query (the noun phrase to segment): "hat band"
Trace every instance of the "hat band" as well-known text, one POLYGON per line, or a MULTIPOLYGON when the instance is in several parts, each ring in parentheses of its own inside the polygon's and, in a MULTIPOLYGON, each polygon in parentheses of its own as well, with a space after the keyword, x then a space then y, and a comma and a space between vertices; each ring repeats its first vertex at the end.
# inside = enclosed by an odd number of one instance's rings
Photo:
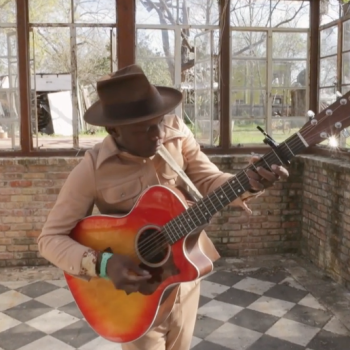
POLYGON ((150 98, 136 101, 132 102, 111 104, 106 104, 102 105, 103 112, 106 117, 112 120, 131 118, 139 118, 156 113, 163 109, 163 100, 159 94, 155 94, 150 98))

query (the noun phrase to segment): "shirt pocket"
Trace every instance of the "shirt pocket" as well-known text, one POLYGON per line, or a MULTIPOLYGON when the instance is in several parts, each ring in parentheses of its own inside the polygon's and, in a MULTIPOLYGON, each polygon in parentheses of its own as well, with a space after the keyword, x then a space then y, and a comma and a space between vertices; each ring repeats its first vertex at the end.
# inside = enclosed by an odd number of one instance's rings
POLYGON ((102 202, 103 202, 101 206, 105 208, 105 213, 113 213, 115 214, 129 212, 132 208, 139 197, 142 191, 142 185, 140 180, 141 179, 137 178, 130 181, 124 182, 120 184, 116 185, 112 185, 109 187, 104 188, 100 190, 101 198, 102 202))

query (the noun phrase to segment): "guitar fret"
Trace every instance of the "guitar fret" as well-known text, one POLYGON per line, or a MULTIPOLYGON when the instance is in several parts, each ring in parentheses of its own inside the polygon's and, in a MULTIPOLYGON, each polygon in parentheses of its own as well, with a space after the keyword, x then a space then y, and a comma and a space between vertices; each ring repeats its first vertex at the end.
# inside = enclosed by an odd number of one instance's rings
POLYGON ((271 172, 272 170, 270 166, 267 162, 264 156, 262 159, 265 163, 269 169, 271 172))
POLYGON ((198 217, 194 209, 194 207, 190 207, 188 211, 191 212, 189 211, 193 212, 198 221, 198 224, 201 225, 202 223, 200 219, 198 217))
POLYGON ((227 198, 228 202, 227 204, 231 203, 231 201, 229 197, 227 197, 226 193, 223 189, 221 185, 220 188, 220 189, 225 196, 227 198))
POLYGON ((201 208, 203 205, 203 200, 200 201, 193 206, 195 208, 194 210, 198 209, 199 213, 201 214, 205 221, 206 222, 208 222, 208 219, 207 218, 202 211, 201 208))
MULTIPOLYGON (((236 176, 236 178, 240 186, 242 187, 243 191, 244 193, 245 191, 245 189, 242 185, 238 178, 238 176, 236 176)), ((241 190, 239 189, 237 191, 239 194, 241 190)))
POLYGON ((212 196, 210 195, 207 196, 207 197, 210 202, 211 205, 214 209, 214 213, 212 213, 209 209, 210 214, 212 215, 216 213, 216 208, 212 201, 210 197, 212 196))
POLYGON ((274 149, 273 152, 278 159, 281 165, 283 164, 283 162, 275 151, 274 149))
POLYGON ((282 144, 285 145, 288 149, 294 158, 295 155, 292 151, 288 145, 288 144, 289 143, 285 142, 282 144))
MULTIPOLYGON (((222 208, 224 206, 221 200, 216 193, 216 191, 214 191, 214 194, 218 200, 222 208)), ((222 194, 221 197, 223 197, 222 194)))
POLYGON ((209 221, 208 219, 211 215, 210 212, 205 204, 204 200, 203 199, 196 205, 198 209, 206 220, 209 221), (207 211, 203 214, 203 210, 202 212, 201 208, 203 205, 207 211))

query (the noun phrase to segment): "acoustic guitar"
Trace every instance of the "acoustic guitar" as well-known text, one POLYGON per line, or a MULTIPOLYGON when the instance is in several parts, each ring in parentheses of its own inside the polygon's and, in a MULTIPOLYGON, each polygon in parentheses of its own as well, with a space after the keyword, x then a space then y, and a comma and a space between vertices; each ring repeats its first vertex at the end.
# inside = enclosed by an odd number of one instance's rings
POLYGON ((89 282, 65 273, 65 277, 70 290, 79 308, 90 326, 102 337, 113 342, 122 343, 134 341, 146 334, 149 330, 163 322, 172 310, 178 288, 180 283, 193 281, 205 276, 213 270, 213 264, 207 247, 203 246, 200 235, 213 216, 242 194, 250 189, 249 180, 245 172, 249 168, 253 170, 259 166, 269 169, 272 164, 287 164, 296 155, 302 152, 308 147, 324 141, 329 137, 339 135, 342 130, 350 125, 350 91, 306 123, 300 130, 278 145, 265 133, 265 142, 271 146, 272 150, 263 156, 260 160, 241 171, 207 196, 188 207, 184 195, 176 189, 170 189, 164 186, 153 186, 143 192, 130 212, 122 216, 99 215, 87 217, 79 222, 71 233, 70 237, 83 245, 101 251, 108 249, 115 253, 127 255, 142 267, 151 273, 152 278, 141 285, 139 292, 128 294, 115 288, 111 281, 100 278, 92 278, 89 282))

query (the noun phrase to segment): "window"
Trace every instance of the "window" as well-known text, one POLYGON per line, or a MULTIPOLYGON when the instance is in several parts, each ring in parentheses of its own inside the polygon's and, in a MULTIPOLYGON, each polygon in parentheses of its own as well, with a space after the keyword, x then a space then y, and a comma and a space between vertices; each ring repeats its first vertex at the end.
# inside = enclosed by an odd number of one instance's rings
MULTIPOLYGON (((321 18, 320 23, 320 56, 319 61, 320 65, 319 78, 319 102, 318 111, 321 111, 334 102, 343 94, 350 90, 350 21, 350 4, 341 4, 335 0, 330 0, 329 2, 325 2, 321 8, 320 14, 321 18)), ((350 149, 350 128, 341 132, 338 141, 338 147, 350 149)), ((321 144, 328 146, 328 139, 321 144)))
POLYGON ((16 4, 15 0, 6 1, 0 0, 0 151, 2 151, 20 148, 20 121, 19 98, 18 71, 17 36, 16 24, 17 20, 16 15, 16 4))
POLYGON ((35 149, 79 148, 88 148, 103 138, 106 134, 104 128, 99 128, 86 124, 83 120, 83 115, 86 109, 98 99, 95 84, 97 79, 117 68, 116 49, 116 0, 97 1, 93 0, 56 0, 48 2, 41 0, 29 0, 29 18, 31 31, 30 35, 32 106, 31 124, 33 137, 33 144, 35 149))

